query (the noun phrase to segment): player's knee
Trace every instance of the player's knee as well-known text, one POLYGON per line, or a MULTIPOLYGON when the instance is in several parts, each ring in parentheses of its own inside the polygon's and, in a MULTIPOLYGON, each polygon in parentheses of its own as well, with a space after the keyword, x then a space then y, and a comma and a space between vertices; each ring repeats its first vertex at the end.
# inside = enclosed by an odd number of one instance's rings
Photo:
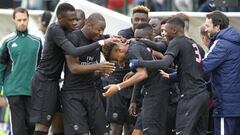
POLYGON ((40 123, 37 123, 35 126, 35 131, 41 131, 48 132, 49 128, 48 126, 40 123))

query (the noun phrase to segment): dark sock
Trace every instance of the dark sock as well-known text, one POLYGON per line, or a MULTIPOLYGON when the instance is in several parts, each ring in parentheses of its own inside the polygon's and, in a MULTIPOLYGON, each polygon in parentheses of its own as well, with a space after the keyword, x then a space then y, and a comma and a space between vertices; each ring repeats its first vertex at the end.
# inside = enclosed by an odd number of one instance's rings
POLYGON ((53 135, 64 135, 64 133, 53 133, 53 135))
POLYGON ((49 132, 41 131, 34 131, 34 134, 32 135, 47 135, 48 133, 49 132))

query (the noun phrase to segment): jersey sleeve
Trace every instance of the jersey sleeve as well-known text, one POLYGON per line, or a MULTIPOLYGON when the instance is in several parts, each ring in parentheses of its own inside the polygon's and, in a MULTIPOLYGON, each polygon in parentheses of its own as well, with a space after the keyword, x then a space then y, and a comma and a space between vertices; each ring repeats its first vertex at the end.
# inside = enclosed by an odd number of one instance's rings
POLYGON ((52 25, 54 26, 50 26, 47 34, 49 35, 47 36, 51 36, 52 40, 54 41, 56 45, 62 48, 62 45, 63 47, 64 43, 68 41, 67 39, 64 31, 61 27, 62 26, 56 25, 52 25))
POLYGON ((10 58, 10 57, 7 46, 5 42, 3 42, 2 46, 1 44, 0 53, 0 89, 2 89, 4 79, 4 75, 7 67, 8 62, 9 64, 10 58))
POLYGON ((210 72, 220 65, 221 65, 222 62, 225 61, 226 56, 228 52, 227 49, 221 44, 224 44, 224 42, 218 41, 218 42, 210 52, 209 52, 207 56, 203 61, 203 67, 204 73, 208 73, 210 72))
POLYGON ((142 60, 143 59, 141 53, 141 48, 137 46, 139 45, 136 44, 132 44, 130 48, 129 46, 128 53, 128 58, 129 60, 133 59, 137 59, 142 60))
POLYGON ((174 58, 178 55, 180 48, 180 46, 174 41, 173 41, 169 43, 167 50, 165 53, 165 55, 170 55, 174 57, 174 58))
POLYGON ((62 28, 58 25, 57 25, 49 28, 47 35, 48 36, 51 38, 52 38, 53 42, 58 46, 67 54, 75 56, 79 56, 85 53, 88 53, 100 47, 99 43, 97 42, 92 43, 87 46, 81 46, 77 44, 74 45, 73 43, 68 40, 66 35, 62 28), (80 46, 81 47, 76 47, 76 46, 80 46))

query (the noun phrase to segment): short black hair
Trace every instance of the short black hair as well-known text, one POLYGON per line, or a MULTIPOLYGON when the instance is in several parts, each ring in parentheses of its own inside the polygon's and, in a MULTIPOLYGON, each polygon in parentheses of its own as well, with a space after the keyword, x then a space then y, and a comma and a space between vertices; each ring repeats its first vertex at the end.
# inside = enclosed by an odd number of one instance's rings
POLYGON ((90 17, 88 17, 86 22, 89 23, 94 24, 96 22, 101 21, 105 22, 105 18, 99 13, 92 13, 92 14, 88 16, 90 17))
POLYGON ((57 17, 60 16, 64 15, 67 11, 75 11, 75 9, 71 4, 67 3, 63 3, 59 5, 56 12, 57 17))
POLYGON ((213 26, 217 26, 218 25, 220 26, 220 30, 221 30, 228 27, 229 25, 229 18, 224 14, 220 11, 216 10, 217 11, 214 11, 206 15, 206 16, 208 19, 212 19, 213 26))
POLYGON ((172 24, 180 27, 184 29, 185 25, 184 21, 180 18, 176 16, 173 16, 173 17, 169 19, 166 23, 172 24))
POLYGON ((44 12, 41 17, 41 24, 45 27, 47 27, 51 19, 52 15, 50 11, 44 11, 44 12))
POLYGON ((76 14, 84 18, 85 20, 85 12, 84 11, 80 9, 76 9, 76 14))
POLYGON ((148 23, 144 22, 145 23, 141 23, 137 25, 135 29, 142 29, 148 31, 152 31, 153 30, 152 26, 148 23))
POLYGON ((15 19, 15 17, 16 13, 20 12, 21 13, 26 13, 28 18, 29 16, 29 14, 27 9, 20 7, 18 7, 14 9, 13 15, 13 19, 15 19))
POLYGON ((110 61, 111 59, 110 60, 111 53, 114 47, 118 45, 115 43, 111 43, 107 46, 102 47, 102 52, 104 56, 106 61, 110 61))
POLYGON ((171 16, 167 17, 163 17, 161 20, 160 25, 166 24, 166 23, 170 18, 171 20, 171 16))

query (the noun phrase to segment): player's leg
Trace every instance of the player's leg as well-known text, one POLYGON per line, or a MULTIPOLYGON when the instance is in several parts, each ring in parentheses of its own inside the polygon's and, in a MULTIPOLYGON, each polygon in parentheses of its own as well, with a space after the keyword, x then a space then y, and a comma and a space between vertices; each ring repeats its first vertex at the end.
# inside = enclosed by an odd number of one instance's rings
POLYGON ((183 95, 178 104, 176 120, 176 134, 181 135, 196 135, 193 133, 197 132, 199 133, 195 133, 201 135, 203 134, 205 135, 207 132, 207 126, 208 124, 207 120, 208 106, 208 102, 209 96, 207 91, 204 91, 204 92, 193 95, 183 95), (204 116, 201 115, 204 114, 204 116))
POLYGON ((110 129, 110 125, 108 124, 107 119, 106 117, 104 108, 100 98, 99 93, 92 91, 94 92, 89 92, 84 95, 84 102, 87 109, 88 114, 88 118, 90 130, 90 134, 93 135, 101 135, 108 134, 110 129))
POLYGON ((89 133, 89 129, 90 127, 88 124, 88 115, 92 115, 88 113, 85 105, 84 104, 84 98, 88 95, 85 95, 85 93, 70 93, 66 90, 62 90, 61 98, 63 110, 63 116, 64 130, 64 134, 69 135, 84 135, 89 133))
POLYGON ((132 135, 143 135, 142 128, 142 122, 141 113, 139 113, 137 117, 136 123, 135 124, 134 129, 132 133, 132 135))
POLYGON ((118 124, 113 122, 110 123, 111 128, 110 135, 122 135, 123 125, 122 124, 118 124))
POLYGON ((124 110, 123 108, 125 104, 123 98, 120 94, 121 93, 116 93, 116 94, 110 97, 107 97, 107 101, 106 114, 107 118, 110 123, 111 129, 110 134, 113 135, 122 135, 125 114, 123 110, 124 110))
POLYGON ((53 135, 64 135, 63 119, 63 116, 62 112, 56 112, 53 117, 52 122, 52 126, 51 124, 52 128, 52 131, 53 135))
POLYGON ((39 73, 38 74, 37 71, 32 80, 32 94, 31 105, 30 118, 30 122, 35 123, 35 128, 34 135, 47 135, 50 125, 52 121, 53 116, 56 110, 57 100, 57 93, 59 90, 59 85, 58 80, 50 80, 44 76, 39 73))
POLYGON ((167 91, 165 92, 160 93, 162 94, 145 95, 144 99, 143 100, 143 105, 141 114, 142 120, 142 130, 144 135, 164 135, 166 131, 166 121, 167 115, 168 97, 168 93, 167 91))

